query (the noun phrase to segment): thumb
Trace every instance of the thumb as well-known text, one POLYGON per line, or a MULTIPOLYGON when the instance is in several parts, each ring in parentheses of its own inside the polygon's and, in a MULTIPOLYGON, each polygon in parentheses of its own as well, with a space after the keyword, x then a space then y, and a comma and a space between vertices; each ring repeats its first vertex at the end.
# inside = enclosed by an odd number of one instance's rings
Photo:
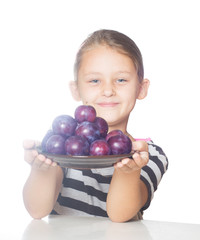
POLYGON ((39 141, 29 140, 31 139, 27 139, 23 141, 23 148, 29 150, 27 149, 32 149, 40 145, 40 142, 39 141))
POLYGON ((148 149, 148 143, 145 141, 135 141, 133 142, 132 143, 132 150, 135 151, 140 151, 138 152, 146 151, 147 153, 148 149))

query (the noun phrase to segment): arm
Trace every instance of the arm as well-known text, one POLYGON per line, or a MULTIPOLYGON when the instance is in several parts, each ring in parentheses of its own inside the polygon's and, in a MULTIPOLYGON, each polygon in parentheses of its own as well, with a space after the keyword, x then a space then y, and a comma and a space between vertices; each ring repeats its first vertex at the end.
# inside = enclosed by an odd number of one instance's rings
POLYGON ((62 182, 63 177, 63 173, 61 168, 54 162, 53 163, 50 159, 46 159, 43 155, 38 155, 37 151, 33 150, 35 142, 31 141, 24 142, 25 154, 25 159, 31 166, 31 171, 29 176, 24 186, 23 193, 24 203, 26 208, 30 215, 34 218, 40 218, 44 217, 49 214, 52 210, 55 203, 57 199, 62 182))
POLYGON ((134 217, 145 204, 147 200, 148 196, 147 189, 145 185, 140 179, 140 174, 141 168, 147 164, 149 158, 148 155, 148 143, 141 141, 133 142, 133 147, 136 152, 132 155, 134 160, 127 159, 129 158, 124 159, 120 162, 115 165, 115 169, 110 186, 107 198, 107 211, 108 215, 112 221, 119 222, 124 222, 129 220, 134 217))

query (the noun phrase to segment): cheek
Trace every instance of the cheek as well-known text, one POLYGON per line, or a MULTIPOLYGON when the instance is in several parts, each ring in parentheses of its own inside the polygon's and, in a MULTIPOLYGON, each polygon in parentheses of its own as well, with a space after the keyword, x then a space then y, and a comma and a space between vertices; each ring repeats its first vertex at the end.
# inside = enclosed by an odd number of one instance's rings
POLYGON ((127 90, 126 94, 125 94, 122 96, 123 100, 123 102, 125 105, 128 111, 131 111, 134 107, 137 99, 137 95, 136 91, 133 91, 127 90))
POLYGON ((135 101, 137 98, 138 92, 138 88, 135 88, 137 87, 130 85, 132 86, 129 86, 118 92, 121 98, 126 102, 135 102, 135 101))
POLYGON ((136 98, 130 97, 131 98, 127 98, 126 101, 125 100, 127 110, 129 110, 129 111, 133 109, 136 103, 136 98))
POLYGON ((94 102, 95 98, 96 100, 97 95, 94 91, 90 90, 84 90, 86 91, 81 91, 80 94, 81 99, 84 104, 89 104, 93 102, 94 102))

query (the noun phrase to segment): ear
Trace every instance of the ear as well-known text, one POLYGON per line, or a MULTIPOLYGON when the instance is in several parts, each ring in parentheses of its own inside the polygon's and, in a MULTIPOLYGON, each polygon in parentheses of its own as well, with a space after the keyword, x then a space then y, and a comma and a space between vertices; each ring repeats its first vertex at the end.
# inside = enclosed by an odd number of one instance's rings
POLYGON ((79 101, 81 101, 80 95, 78 90, 78 86, 76 81, 70 81, 69 86, 71 93, 71 94, 74 99, 74 100, 79 101))
POLYGON ((144 79, 140 85, 139 90, 138 97, 136 98, 140 100, 143 99, 147 96, 148 90, 150 83, 151 82, 147 79, 144 79))

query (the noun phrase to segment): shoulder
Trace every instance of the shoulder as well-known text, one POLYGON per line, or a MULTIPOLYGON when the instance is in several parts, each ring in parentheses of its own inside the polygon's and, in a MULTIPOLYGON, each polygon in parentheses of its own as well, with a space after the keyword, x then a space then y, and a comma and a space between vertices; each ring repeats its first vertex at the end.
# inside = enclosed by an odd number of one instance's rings
POLYGON ((162 164, 164 169, 163 168, 164 173, 167 169, 168 167, 168 159, 165 153, 161 147, 153 142, 154 141, 150 140, 146 143, 148 143, 149 151, 149 159, 154 162, 155 162, 160 165, 159 162, 162 164))
POLYGON ((161 147, 159 145, 155 144, 151 138, 137 138, 134 140, 139 141, 143 141, 147 142, 148 146, 149 153, 149 157, 150 161, 153 161, 158 163, 158 165, 160 161, 163 164, 164 168, 164 173, 167 170, 168 166, 168 159, 165 153, 161 147))

